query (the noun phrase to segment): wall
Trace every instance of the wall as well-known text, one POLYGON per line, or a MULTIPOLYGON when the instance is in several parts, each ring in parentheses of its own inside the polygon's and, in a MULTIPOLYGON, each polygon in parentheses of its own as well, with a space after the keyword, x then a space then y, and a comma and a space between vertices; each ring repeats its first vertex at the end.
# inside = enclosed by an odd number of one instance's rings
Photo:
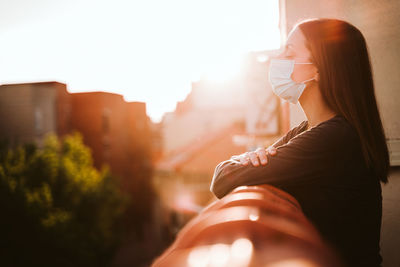
POLYGON ((103 92, 91 92, 89 93, 74 93, 70 95, 71 99, 71 130, 75 130, 81 133, 84 139, 84 143, 91 148, 95 166, 100 169, 105 165, 109 166, 113 174, 121 178, 120 183, 124 190, 130 191, 135 189, 135 183, 142 179, 148 179, 151 166, 150 138, 149 119, 146 114, 146 107, 145 103, 137 102, 125 102, 121 95, 103 92))
MULTIPOLYGON (((400 95, 399 85, 400 79, 399 71, 400 67, 400 25, 400 1, 394 0, 377 1, 373 0, 355 0, 351 1, 339 0, 334 1, 328 0, 311 0, 307 1, 295 0, 281 0, 281 13, 286 15, 282 25, 286 27, 283 31, 289 32, 293 25, 303 19, 320 17, 335 18, 346 20, 355 25, 365 36, 370 53, 376 89, 376 95, 386 133, 391 147, 399 147, 400 133, 400 121, 397 116, 400 112, 398 102, 400 95)), ((385 267, 400 266, 400 255, 398 251, 400 244, 400 210, 398 206, 400 202, 400 171, 398 167, 392 169, 388 184, 383 186, 383 213, 381 247, 385 267)), ((291 119, 291 128, 306 118, 299 107, 291 105, 290 115, 291 119)), ((399 161, 395 154, 400 151, 392 151, 392 164, 399 161)))
POLYGON ((124 176, 124 169, 122 165, 124 157, 122 150, 125 146, 125 139, 121 135, 126 131, 122 131, 126 126, 124 119, 126 108, 126 103, 121 95, 102 92, 92 92, 90 93, 77 93, 71 94, 71 130, 79 131, 84 136, 84 143, 90 147, 92 151, 95 166, 100 169, 104 164, 108 164, 116 175, 124 176))
POLYGON ((0 88, 0 135, 2 139, 5 138, 14 143, 32 141, 33 131, 34 127, 33 108, 31 98, 32 92, 29 87, 19 88, 18 93, 15 92, 16 88, 12 85, 2 85, 0 88))
POLYGON ((60 116, 60 112, 68 109, 68 95, 65 84, 54 82, 44 82, 42 83, 10 84, 0 86, 0 137, 8 139, 11 143, 28 142, 36 141, 40 143, 45 135, 52 132, 53 133, 64 134, 66 125, 68 120, 68 113, 64 113, 60 116))

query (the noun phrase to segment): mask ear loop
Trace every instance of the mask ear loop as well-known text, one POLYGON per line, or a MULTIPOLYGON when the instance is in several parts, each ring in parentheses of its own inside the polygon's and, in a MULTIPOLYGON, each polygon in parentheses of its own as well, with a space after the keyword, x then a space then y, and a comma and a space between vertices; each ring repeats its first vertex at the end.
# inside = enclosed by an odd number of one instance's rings
POLYGON ((303 84, 310 81, 315 79, 316 78, 313 78, 306 80, 300 83, 304 83, 303 84))

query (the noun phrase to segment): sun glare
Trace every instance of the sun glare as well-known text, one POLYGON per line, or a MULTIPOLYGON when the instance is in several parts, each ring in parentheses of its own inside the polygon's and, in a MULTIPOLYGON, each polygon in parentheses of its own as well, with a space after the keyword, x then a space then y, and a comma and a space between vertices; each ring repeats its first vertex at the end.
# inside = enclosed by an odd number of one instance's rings
POLYGON ((203 76, 211 80, 219 82, 227 81, 235 78, 240 72, 241 60, 244 54, 236 53, 238 54, 233 54, 225 57, 219 60, 216 60, 205 69, 203 73, 203 76))
POLYGON ((279 0, 180 0, 162 1, 88 0, 84 1, 72 0, 59 5, 43 3, 25 17, 20 17, 20 21, 0 30, 2 45, 0 52, 0 83, 53 80, 67 83, 71 92, 88 91, 107 91, 121 94, 129 101, 147 101, 148 114, 155 120, 159 120, 164 112, 172 110, 176 102, 184 99, 191 89, 191 82, 203 75, 216 80, 226 80, 236 76, 240 68, 241 58, 247 52, 279 48, 280 38, 278 25, 279 15, 279 0))

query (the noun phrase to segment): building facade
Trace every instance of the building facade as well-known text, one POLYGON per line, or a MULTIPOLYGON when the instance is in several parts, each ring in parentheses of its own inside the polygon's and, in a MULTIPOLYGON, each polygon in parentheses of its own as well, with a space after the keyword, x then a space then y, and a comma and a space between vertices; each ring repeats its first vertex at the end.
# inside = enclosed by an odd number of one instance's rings
POLYGON ((12 84, 0 86, 0 139, 5 139, 12 144, 17 144, 29 142, 35 142, 40 145, 47 134, 52 133, 61 137, 76 131, 82 134, 85 144, 91 149, 95 167, 101 169, 103 165, 108 165, 113 175, 120 177, 122 188, 131 191, 135 187, 134 182, 143 176, 148 177, 151 166, 151 144, 150 121, 146 113, 146 104, 141 102, 126 102, 121 95, 103 92, 77 93, 68 93, 66 85, 58 82, 42 82, 38 83, 12 84))
POLYGON ((70 96, 66 89, 66 85, 58 82, 44 82, 40 83, 32 83, 0 85, 0 138, 8 140, 11 144, 15 144, 27 142, 41 142, 46 134, 51 132, 61 136, 68 132, 70 126, 69 121, 71 108, 70 105, 70 96))

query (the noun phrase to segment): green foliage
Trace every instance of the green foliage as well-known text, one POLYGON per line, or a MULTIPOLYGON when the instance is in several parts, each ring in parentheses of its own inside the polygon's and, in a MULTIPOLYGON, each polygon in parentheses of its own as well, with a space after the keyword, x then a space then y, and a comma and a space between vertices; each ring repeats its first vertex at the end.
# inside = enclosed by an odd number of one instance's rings
POLYGON ((61 142, 56 136, 51 135, 46 138, 43 147, 39 149, 35 145, 29 144, 10 149, 4 144, 0 145, 0 206, 2 213, 0 224, 1 247, 4 254, 0 262, 1 266, 105 266, 109 264, 115 250, 121 239, 121 218, 126 206, 127 200, 118 189, 108 170, 104 169, 100 172, 93 167, 90 149, 83 145, 82 138, 79 134, 65 137, 61 142))

